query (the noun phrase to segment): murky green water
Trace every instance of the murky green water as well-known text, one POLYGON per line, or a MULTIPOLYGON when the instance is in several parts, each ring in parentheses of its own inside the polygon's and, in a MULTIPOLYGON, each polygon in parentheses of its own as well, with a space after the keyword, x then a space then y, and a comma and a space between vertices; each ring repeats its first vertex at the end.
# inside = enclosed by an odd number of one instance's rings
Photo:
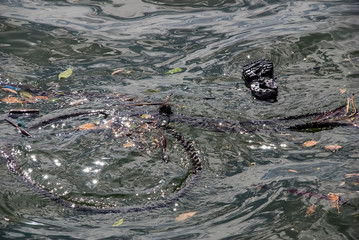
MULTIPOLYGON (((192 116, 211 117, 244 121, 257 120, 330 110, 345 104, 347 98, 359 90, 359 33, 358 18, 359 6, 357 1, 187 1, 120 1, 12 1, 0 1, 0 64, 1 82, 22 83, 49 93, 62 91, 66 93, 58 102, 42 101, 22 107, 40 108, 40 119, 79 109, 111 109, 123 101, 113 95, 118 93, 126 94, 137 101, 158 102, 173 94, 171 101, 174 112, 192 116), (241 79, 242 65, 259 57, 273 60, 279 88, 278 102, 270 103, 254 100, 241 79), (68 79, 58 79, 58 74, 71 66, 74 74, 68 79), (179 67, 183 69, 179 74, 165 74, 168 70, 179 67), (89 100, 79 105, 69 103, 85 97, 89 100), (119 75, 110 75, 115 69, 124 69, 119 75), (216 98, 207 101, 204 97, 216 98)), ((358 181, 354 178, 345 178, 346 174, 359 173, 358 127, 340 127, 315 133, 291 132, 220 133, 181 124, 171 125, 193 142, 203 160, 203 170, 200 181, 184 196, 165 207, 148 212, 123 214, 100 214, 82 213, 60 206, 38 193, 7 169, 5 158, 1 158, 0 171, 0 239, 7 239, 221 239, 359 239, 359 214, 357 206, 342 205, 339 214, 328 200, 291 194, 285 190, 291 188, 326 195, 331 192, 343 194, 343 199, 358 203, 358 181), (185 212, 197 212, 194 216, 182 221, 175 221, 176 217, 185 212), (343 147, 336 152, 327 151, 323 147, 335 144, 343 147), (303 147, 302 143, 311 140, 320 141, 314 147, 303 147), (317 207, 313 214, 305 214, 309 206, 317 207), (121 218, 125 220, 120 226, 112 227, 113 223, 121 218)), ((10 145, 21 167, 40 184, 65 197, 100 205, 139 206, 170 197, 174 189, 184 187, 191 166, 183 150, 172 138, 168 136, 168 150, 171 160, 167 165, 161 159, 161 149, 153 145, 141 148, 124 147, 128 139, 119 137, 110 130, 76 131, 72 129, 88 122, 104 121, 100 116, 71 118, 32 132, 35 138, 21 137, 8 123, 0 122, 0 143, 2 147, 10 145)), ((0 102, 0 118, 4 119, 11 108, 20 108, 21 104, 9 104, 0 102)), ((161 134, 154 131, 143 137, 150 142, 157 142, 161 134)), ((26 125, 37 119, 24 118, 26 125)), ((156 110, 155 105, 141 109, 156 110)), ((2 91, 1 98, 12 94, 2 91)))

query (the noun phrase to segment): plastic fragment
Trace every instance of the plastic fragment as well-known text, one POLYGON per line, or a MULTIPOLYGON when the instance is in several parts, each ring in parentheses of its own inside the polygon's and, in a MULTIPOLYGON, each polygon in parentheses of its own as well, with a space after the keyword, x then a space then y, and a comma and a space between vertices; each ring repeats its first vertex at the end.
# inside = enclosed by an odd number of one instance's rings
POLYGON ((20 91, 22 89, 19 88, 7 85, 5 86, 4 87, 4 88, 11 89, 16 91, 20 91))

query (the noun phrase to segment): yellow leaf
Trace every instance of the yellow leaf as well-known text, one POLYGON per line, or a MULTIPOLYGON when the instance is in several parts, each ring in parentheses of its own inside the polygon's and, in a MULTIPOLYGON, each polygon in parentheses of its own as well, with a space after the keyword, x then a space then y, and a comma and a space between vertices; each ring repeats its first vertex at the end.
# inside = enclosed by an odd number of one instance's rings
POLYGON ((168 74, 172 74, 177 73, 182 71, 182 68, 176 68, 172 69, 165 73, 168 74))
POLYGON ((2 98, 1 101, 7 103, 23 103, 23 101, 15 97, 4 97, 6 98, 2 98))
POLYGON ((149 119, 153 117, 149 114, 144 114, 140 116, 142 117, 141 118, 145 119, 149 119))
POLYGON ((315 145, 319 142, 317 141, 311 140, 313 141, 307 141, 302 144, 304 147, 310 147, 315 145))
POLYGON ((334 152, 342 148, 343 147, 337 144, 333 144, 335 145, 328 145, 324 147, 326 150, 333 151, 334 152))
POLYGON ((33 97, 30 93, 23 91, 21 91, 20 94, 23 98, 32 98, 33 97))
POLYGON ((121 219, 118 220, 113 223, 112 227, 115 227, 121 225, 123 222, 124 221, 122 217, 121 219))
POLYGON ((177 216, 175 220, 177 221, 181 221, 186 220, 186 219, 191 217, 197 213, 195 212, 188 212, 180 214, 178 217, 177 216))
POLYGON ((68 69, 60 73, 58 77, 59 79, 66 78, 70 77, 72 74, 72 70, 73 69, 69 68, 68 69))

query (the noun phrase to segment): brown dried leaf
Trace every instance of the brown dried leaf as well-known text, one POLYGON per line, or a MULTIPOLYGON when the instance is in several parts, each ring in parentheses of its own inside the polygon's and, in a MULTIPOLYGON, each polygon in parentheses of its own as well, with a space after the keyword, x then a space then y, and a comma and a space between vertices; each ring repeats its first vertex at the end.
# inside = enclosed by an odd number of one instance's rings
POLYGON ((352 173, 351 174, 347 174, 346 173, 345 178, 348 178, 359 177, 359 173, 352 173))
POLYGON ((118 69, 114 71, 114 73, 113 71, 111 75, 114 75, 119 73, 123 71, 123 69, 118 69))
POLYGON ((298 173, 297 172, 296 170, 288 170, 288 172, 298 173))
POLYGON ((17 94, 17 91, 12 89, 6 88, 2 88, 2 90, 8 92, 12 93, 17 94))
POLYGON ((341 93, 342 94, 346 92, 348 90, 344 89, 339 89, 341 93))
POLYGON ((335 145, 328 145, 324 147, 326 150, 329 150, 334 152, 342 148, 343 147, 337 144, 333 144, 335 145))
POLYGON ((1 101, 7 103, 23 103, 23 101, 18 98, 14 97, 4 97, 6 98, 2 98, 1 101))
POLYGON ((333 208, 337 208, 338 213, 340 213, 339 209, 339 205, 340 195, 344 195, 341 193, 330 193, 332 192, 328 193, 329 200, 331 201, 331 204, 333 208))
POLYGON ((310 206, 306 209, 306 215, 310 215, 314 213, 315 213, 317 207, 314 205, 310 206))
POLYGON ((311 140, 313 141, 307 141, 302 144, 304 147, 310 147, 315 145, 319 142, 317 141, 311 140))
POLYGON ((131 141, 129 142, 128 142, 124 144, 123 143, 123 147, 127 148, 128 147, 135 147, 135 143, 131 141))
POLYGON ((46 100, 50 99, 46 96, 35 96, 33 97, 32 98, 32 99, 37 100, 46 100))
POLYGON ((176 217, 175 221, 181 221, 186 220, 186 219, 191 217, 197 213, 195 212, 188 212, 180 214, 178 217, 176 217))
POLYGON ((23 102, 30 103, 34 103, 37 101, 35 99, 31 98, 25 98, 25 101, 23 102))
POLYGON ((95 129, 98 127, 93 123, 86 123, 88 124, 79 125, 81 126, 77 127, 78 130, 88 130, 95 129))

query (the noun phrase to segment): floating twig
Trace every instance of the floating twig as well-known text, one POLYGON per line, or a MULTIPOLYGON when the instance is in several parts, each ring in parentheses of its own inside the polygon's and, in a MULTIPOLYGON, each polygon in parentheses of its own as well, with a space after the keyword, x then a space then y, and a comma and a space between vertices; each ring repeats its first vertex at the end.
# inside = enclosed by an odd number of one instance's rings
POLYGON ((10 124, 16 128, 24 135, 30 137, 32 137, 32 135, 27 131, 21 127, 13 121, 9 119, 5 119, 5 121, 6 121, 10 124))
POLYGON ((161 130, 159 130, 161 142, 162 152, 162 160, 166 163, 170 162, 169 161, 169 157, 167 153, 167 141, 164 135, 161 130))
POLYGON ((35 129, 51 123, 54 122, 64 119, 66 119, 83 115, 100 114, 104 115, 106 118, 108 115, 108 113, 106 111, 102 110, 91 110, 87 111, 81 111, 67 114, 56 116, 52 118, 43 120, 39 122, 34 124, 35 125, 30 126, 30 129, 35 129))
POLYGON ((40 110, 38 109, 10 109, 9 114, 9 115, 14 114, 39 114, 40 110))
POLYGON ((163 105, 163 102, 156 102, 152 103, 139 103, 127 104, 124 106, 142 106, 157 105, 163 105))

